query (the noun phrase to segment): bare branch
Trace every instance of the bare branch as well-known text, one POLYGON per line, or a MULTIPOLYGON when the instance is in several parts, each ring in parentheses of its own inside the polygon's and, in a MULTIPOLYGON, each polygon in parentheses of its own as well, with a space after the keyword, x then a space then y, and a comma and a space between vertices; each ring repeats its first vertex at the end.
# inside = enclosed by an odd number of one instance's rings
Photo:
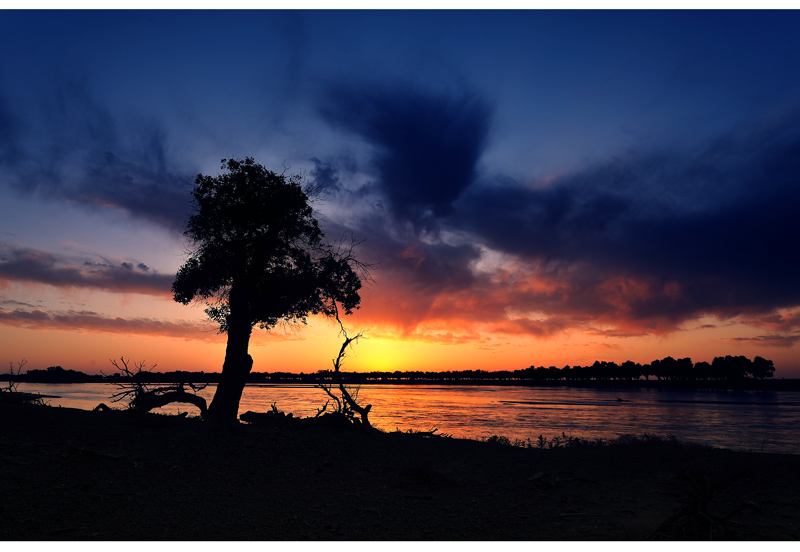
MULTIPOLYGON (((358 414, 363 425, 371 426, 368 416, 373 405, 362 406, 357 403, 358 387, 352 395, 341 379, 341 369, 348 349, 364 335, 365 331, 361 331, 351 338, 340 318, 338 308, 334 300, 333 305, 335 318, 340 328, 340 334, 345 338, 336 358, 332 360, 333 366, 333 384, 329 385, 321 383, 316 386, 321 389, 332 399, 336 402, 337 406, 336 412, 342 413, 349 418, 353 417, 354 413, 358 414), (334 394, 332 389, 335 385, 338 389, 341 399, 334 394)), ((325 407, 316 415, 320 416, 325 407)))
POLYGON ((147 412, 174 402, 179 402, 192 404, 200 410, 202 416, 207 410, 207 404, 205 399, 196 393, 205 388, 205 385, 199 386, 189 384, 194 393, 187 393, 183 383, 171 386, 162 386, 151 389, 147 384, 141 381, 141 374, 151 372, 157 365, 147 368, 145 361, 134 362, 134 371, 129 366, 130 359, 119 358, 122 366, 114 359, 109 359, 110 363, 129 380, 114 384, 121 390, 110 397, 111 402, 119 402, 127 399, 129 409, 143 412, 147 412))
POLYGON ((14 366, 14 362, 9 360, 9 371, 10 377, 7 386, 1 391, 16 393, 19 382, 14 381, 14 377, 21 375, 22 368, 27 364, 26 358, 22 358, 22 360, 17 363, 17 368, 15 373, 14 366))
POLYGON ((328 400, 322 407, 317 410, 317 415, 316 413, 315 418, 319 417, 319 416, 325 412, 327 408, 330 403, 330 400, 328 400))
MULTIPOLYGON (((336 407, 334 412, 341 413, 343 412, 341 400, 331 391, 333 385, 327 385, 323 383, 320 383, 316 386, 321 389, 336 403, 336 407)), ((325 409, 330 400, 328 400, 322 410, 326 410, 325 409)), ((322 411, 319 411, 316 417, 321 415, 322 411)))
POLYGON ((365 282, 374 282, 371 272, 379 267, 381 263, 366 263, 358 259, 355 254, 355 249, 366 240, 362 239, 357 239, 351 234, 348 245, 343 234, 339 239, 327 246, 327 252, 337 260, 347 262, 352 268, 356 270, 365 282))

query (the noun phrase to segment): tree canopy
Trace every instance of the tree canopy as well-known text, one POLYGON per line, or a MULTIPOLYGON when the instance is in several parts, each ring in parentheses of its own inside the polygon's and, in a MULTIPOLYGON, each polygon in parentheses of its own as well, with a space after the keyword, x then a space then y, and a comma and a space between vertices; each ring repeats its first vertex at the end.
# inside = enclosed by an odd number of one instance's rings
POLYGON ((188 259, 178 272, 172 288, 175 301, 184 304, 200 300, 207 305, 205 312, 229 336, 221 382, 209 411, 234 420, 246 378, 252 367, 252 359, 247 352, 251 331, 255 325, 268 330, 279 323, 306 323, 306 316, 319 314, 338 318, 340 310, 349 315, 360 305, 361 274, 365 276, 367 267, 354 258, 352 242, 349 247, 326 243, 313 210, 308 188, 303 188, 301 176, 288 176, 268 170, 248 157, 243 160, 223 159, 222 166, 227 172, 216 176, 198 175, 192 193, 195 211, 189 218, 185 234, 191 245, 188 259))
POLYGON ((299 176, 286 176, 266 169, 251 158, 243 160, 223 159, 223 168, 230 172, 217 176, 198 175, 193 195, 196 212, 189 219, 185 234, 194 246, 189 258, 178 272, 172 288, 176 302, 187 304, 197 299, 208 303, 207 314, 227 333, 230 324, 232 301, 239 300, 241 311, 233 315, 249 318, 250 324, 269 329, 281 321, 305 321, 308 314, 336 315, 338 302, 348 315, 359 306, 361 281, 353 267, 357 263, 350 253, 321 242, 323 235, 299 176), (238 297, 231 297, 234 286, 243 292, 238 297))

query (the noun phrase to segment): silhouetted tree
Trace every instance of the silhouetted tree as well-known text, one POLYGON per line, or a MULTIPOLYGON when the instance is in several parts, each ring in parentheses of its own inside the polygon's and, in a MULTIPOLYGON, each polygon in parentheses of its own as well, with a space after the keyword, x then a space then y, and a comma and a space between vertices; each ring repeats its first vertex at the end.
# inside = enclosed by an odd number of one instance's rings
POLYGON ((658 371, 656 374, 660 379, 673 380, 677 371, 678 365, 678 361, 671 356, 667 356, 658 363, 654 361, 650 364, 658 367, 658 371))
POLYGON ((752 362, 750 369, 750 373, 754 379, 759 379, 772 378, 775 370, 772 360, 767 360, 757 355, 752 362))
POLYGON ((621 373, 621 377, 630 381, 633 380, 638 379, 642 373, 642 368, 639 364, 629 360, 623 363, 620 367, 621 373))
POLYGON ((716 378, 727 380, 739 380, 744 379, 751 369, 752 362, 746 356, 735 356, 727 355, 724 357, 715 357, 712 362, 712 372, 716 378))
POLYGON ((348 248, 326 245, 311 205, 310 190, 302 187, 300 177, 274 173, 246 157, 246 160, 222 159, 222 168, 228 172, 217 176, 197 175, 193 192, 195 213, 189 218, 185 235, 193 244, 188 259, 178 272, 172 288, 175 301, 186 305, 198 299, 207 305, 205 312, 228 335, 226 352, 220 381, 207 415, 220 419, 236 420, 241 395, 254 362, 247 351, 253 327, 268 329, 280 323, 305 323, 308 314, 337 315, 336 303, 340 304, 344 313, 349 314, 359 306, 361 281, 357 270, 366 275, 367 267, 353 257, 353 244, 348 248))
POLYGON ((705 361, 701 361, 694 364, 694 374, 696 379, 709 380, 712 376, 712 370, 711 365, 705 361))
POLYGON ((676 360, 673 367, 673 378, 679 380, 686 381, 694 379, 693 364, 691 358, 687 357, 676 360))
POLYGON ((100 378, 90 376, 85 373, 71 369, 67 370, 60 366, 51 366, 44 370, 31 370, 27 371, 26 376, 27 381, 38 382, 65 383, 78 383, 92 381, 100 378))

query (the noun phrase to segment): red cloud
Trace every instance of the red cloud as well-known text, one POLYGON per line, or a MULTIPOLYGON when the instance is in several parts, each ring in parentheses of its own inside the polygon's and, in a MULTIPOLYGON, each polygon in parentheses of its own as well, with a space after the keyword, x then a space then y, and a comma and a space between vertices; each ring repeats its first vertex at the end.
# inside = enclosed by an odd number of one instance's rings
POLYGON ((669 305, 683 301, 680 286, 675 283, 620 276, 596 277, 580 273, 576 267, 555 270, 527 267, 520 263, 512 269, 501 269, 473 274, 470 281, 445 281, 427 285, 417 274, 424 266, 400 269, 376 277, 377 282, 363 291, 363 307, 353 318, 354 323, 361 326, 375 325, 393 328, 407 338, 417 339, 421 333, 430 332, 435 336, 456 332, 460 336, 474 336, 476 340, 487 332, 509 335, 526 335, 546 339, 574 330, 616 337, 642 336, 652 334, 663 335, 677 330, 682 317, 670 314, 669 305))

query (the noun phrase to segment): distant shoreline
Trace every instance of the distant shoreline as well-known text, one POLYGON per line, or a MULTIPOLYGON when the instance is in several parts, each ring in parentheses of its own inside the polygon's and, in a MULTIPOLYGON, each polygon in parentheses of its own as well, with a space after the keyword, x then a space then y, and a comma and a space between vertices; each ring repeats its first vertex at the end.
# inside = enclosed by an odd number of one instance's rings
MULTIPOLYGON (((658 389, 681 390, 750 390, 773 391, 800 391, 800 379, 778 379, 727 381, 676 381, 654 380, 619 380, 583 381, 498 379, 486 378, 477 379, 431 378, 386 378, 366 377, 360 374, 350 374, 344 373, 342 378, 343 384, 365 386, 378 385, 419 386, 427 385, 450 386, 498 386, 521 387, 567 387, 605 389, 658 389)), ((159 384, 176 384, 180 383, 213 384, 219 383, 220 373, 184 372, 180 374, 170 373, 154 373, 136 380, 144 383, 159 384)), ((295 376, 280 375, 254 374, 246 384, 251 385, 284 385, 291 384, 314 385, 321 383, 331 383, 332 379, 310 374, 299 374, 295 376)), ((87 378, 57 379, 49 380, 41 378, 33 379, 20 375, 13 378, 15 382, 36 384, 121 383, 130 380, 126 378, 113 378, 87 375, 87 378)), ((0 375, 0 381, 9 381, 9 374, 0 375)))
MULTIPOLYGON (((643 388, 681 390, 756 390, 779 391, 800 391, 800 379, 789 379, 758 381, 728 382, 694 382, 696 383, 661 381, 626 381, 588 382, 540 381, 536 382, 499 380, 474 380, 470 381, 434 380, 394 381, 363 380, 355 378, 343 380, 346 385, 389 385, 410 386, 433 385, 456 386, 498 386, 521 387, 571 387, 605 389, 630 389, 643 388)), ((248 382, 249 385, 292 384, 292 383, 315 384, 322 381, 314 381, 294 379, 272 379, 268 381, 248 382)))
MULTIPOLYGON (((692 363, 689 357, 677 359, 669 356, 643 365, 628 360, 620 364, 604 361, 595 361, 591 366, 533 367, 517 370, 464 370, 430 371, 410 370, 355 372, 328 370, 295 373, 282 371, 249 373, 247 384, 325 384, 368 385, 375 384, 416 385, 568 386, 572 387, 613 388, 722 389, 800 390, 800 380, 774 380, 775 369, 772 361, 757 356, 752 360, 744 356, 714 357, 713 363, 703 362, 692 363)), ((201 384, 220 383, 222 376, 221 372, 183 371, 155 372, 141 364, 133 370, 129 369, 126 361, 121 358, 124 368, 111 361, 117 371, 108 375, 101 373, 92 375, 58 366, 21 372, 24 360, 20 364, 16 374, 13 369, 1 381, 51 383, 78 383, 101 382, 114 383, 137 382, 153 384, 201 384)))

